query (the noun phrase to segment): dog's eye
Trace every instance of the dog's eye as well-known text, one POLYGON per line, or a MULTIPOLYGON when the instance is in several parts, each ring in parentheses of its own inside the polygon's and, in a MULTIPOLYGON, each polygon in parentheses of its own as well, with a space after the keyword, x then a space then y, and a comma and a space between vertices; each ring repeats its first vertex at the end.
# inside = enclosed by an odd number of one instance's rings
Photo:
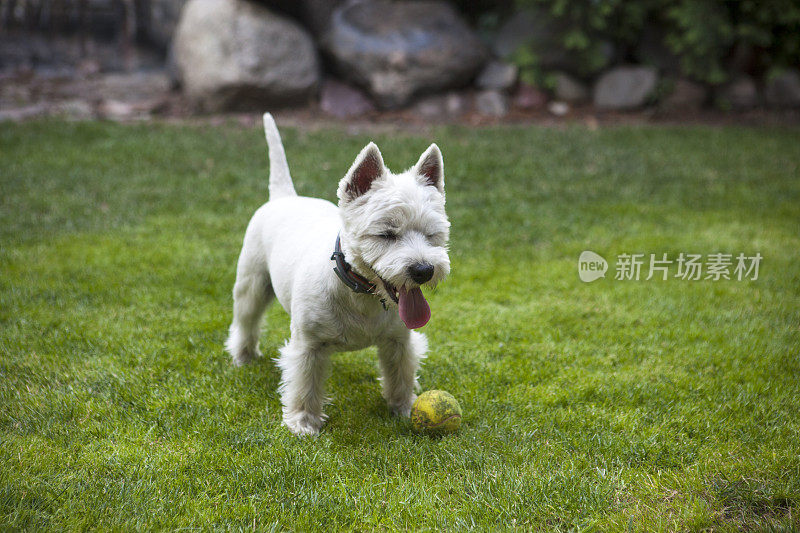
POLYGON ((389 230, 388 230, 376 235, 379 237, 383 239, 390 240, 395 240, 397 237, 397 233, 393 231, 389 230))

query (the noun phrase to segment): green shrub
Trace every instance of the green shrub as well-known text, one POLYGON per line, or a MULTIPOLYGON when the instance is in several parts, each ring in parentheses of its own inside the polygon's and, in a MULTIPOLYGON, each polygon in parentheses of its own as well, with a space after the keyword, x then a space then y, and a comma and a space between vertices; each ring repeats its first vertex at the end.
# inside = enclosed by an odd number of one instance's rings
POLYGON ((679 59, 681 74, 709 84, 720 84, 730 79, 734 66, 759 76, 772 69, 800 64, 800 3, 796 0, 750 0, 732 1, 694 0, 644 0, 633 2, 618 0, 575 1, 563 0, 516 0, 517 7, 542 9, 552 17, 555 24, 562 28, 559 39, 561 46, 575 58, 576 74, 589 75, 601 69, 598 52, 608 43, 614 45, 616 60, 631 61, 644 32, 656 29, 662 35, 665 48, 679 59))

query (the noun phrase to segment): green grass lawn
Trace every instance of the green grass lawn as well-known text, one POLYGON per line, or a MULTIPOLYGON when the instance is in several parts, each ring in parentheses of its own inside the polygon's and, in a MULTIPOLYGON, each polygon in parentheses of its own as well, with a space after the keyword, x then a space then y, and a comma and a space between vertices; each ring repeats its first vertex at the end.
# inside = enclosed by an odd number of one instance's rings
MULTIPOLYGON (((47 122, 0 127, 0 529, 124 529, 393 530, 397 529, 716 530, 800 529, 800 131, 784 129, 669 127, 439 129, 428 135, 379 135, 375 139, 393 170, 411 165, 432 140, 443 149, 451 230, 452 276, 428 297, 434 316, 426 328, 431 348, 421 373, 422 387, 448 390, 460 400, 465 415, 460 433, 437 440, 413 434, 408 421, 391 418, 381 396, 374 350, 333 356, 329 420, 318 439, 296 439, 282 426, 274 354, 288 334, 288 317, 278 304, 269 309, 260 343, 267 357, 246 368, 233 368, 222 347, 230 317, 235 265, 246 223, 267 195, 267 163, 262 132, 256 128, 47 122), (756 281, 614 280, 614 264, 619 254, 762 253, 759 277, 756 281), (577 257, 590 249, 610 260, 608 276, 590 284, 578 280, 577 257)), ((312 132, 284 129, 284 141, 298 192, 333 199, 337 182, 370 136, 330 130, 312 132)))

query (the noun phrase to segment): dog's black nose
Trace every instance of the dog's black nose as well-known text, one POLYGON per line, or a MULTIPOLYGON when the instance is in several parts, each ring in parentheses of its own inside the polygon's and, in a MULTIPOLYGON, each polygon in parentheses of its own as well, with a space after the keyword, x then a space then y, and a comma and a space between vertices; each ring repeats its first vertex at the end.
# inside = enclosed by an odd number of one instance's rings
POLYGON ((417 263, 409 266, 409 274, 412 280, 418 284, 422 284, 428 281, 433 277, 434 271, 434 266, 428 263, 417 263))

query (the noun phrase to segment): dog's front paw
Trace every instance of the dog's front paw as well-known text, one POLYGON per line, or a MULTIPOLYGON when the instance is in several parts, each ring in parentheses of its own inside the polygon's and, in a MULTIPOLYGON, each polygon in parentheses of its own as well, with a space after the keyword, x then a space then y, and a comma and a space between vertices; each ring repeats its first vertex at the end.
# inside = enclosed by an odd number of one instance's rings
POLYGON ((234 366, 240 367, 248 364, 263 355, 257 347, 253 348, 243 348, 235 349, 229 348, 228 351, 230 353, 234 366))
POLYGON ((404 400, 400 401, 390 401, 388 404, 390 411, 393 416, 408 417, 410 416, 411 409, 418 395, 412 393, 409 397, 404 400))
POLYGON ((244 349, 237 351, 231 353, 232 357, 232 361, 234 365, 238 367, 246 365, 250 363, 256 359, 262 357, 262 354, 257 347, 250 349, 244 349))
POLYGON ((321 414, 317 415, 311 413, 307 411, 300 411, 288 412, 284 411, 283 421, 292 433, 300 437, 307 436, 314 436, 318 435, 325 420, 325 416, 321 414))
POLYGON ((225 344, 226 351, 231 355, 234 366, 243 366, 262 356, 258 346, 249 341, 242 335, 238 329, 232 328, 231 332, 225 344))

